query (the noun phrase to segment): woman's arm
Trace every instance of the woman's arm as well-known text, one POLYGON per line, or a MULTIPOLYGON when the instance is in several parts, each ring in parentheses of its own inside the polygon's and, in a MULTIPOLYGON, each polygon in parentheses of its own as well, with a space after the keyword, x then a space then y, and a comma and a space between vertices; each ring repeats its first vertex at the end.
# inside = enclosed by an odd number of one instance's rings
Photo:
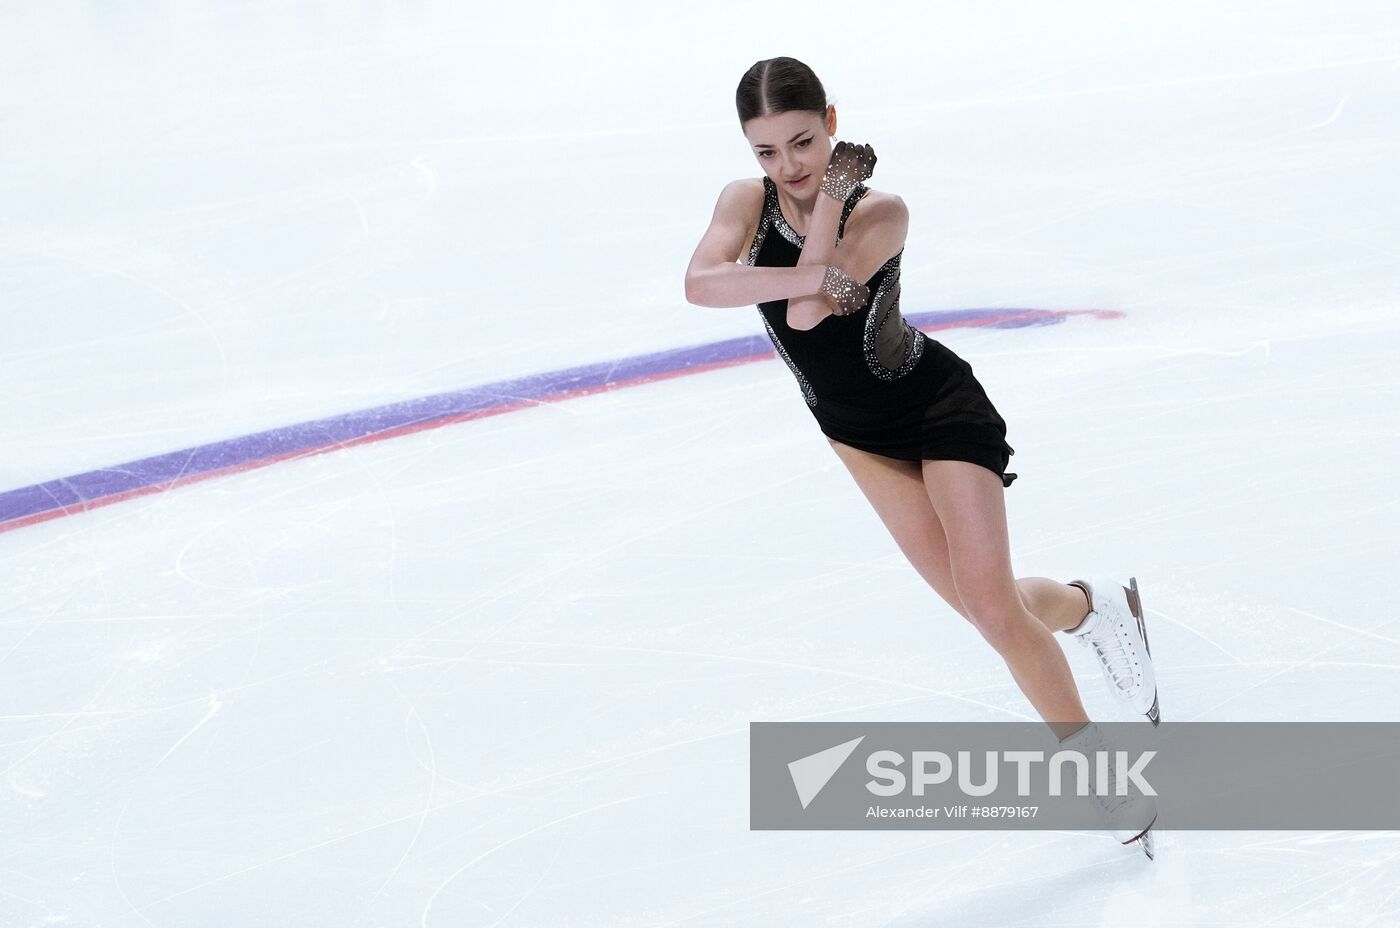
MULTIPOLYGON (((762 207, 763 188, 743 180, 728 183, 721 193, 709 227, 697 247, 685 275, 686 302, 707 307, 735 307, 816 294, 821 286, 825 272, 824 263, 801 262, 795 267, 754 267, 737 263, 748 246, 754 230, 752 226, 762 207)), ((830 234, 834 241, 835 225, 830 234)))
MULTIPOLYGON (((800 268, 820 267, 824 276, 826 264, 837 263, 832 260, 836 250, 836 236, 844 203, 819 192, 811 217, 807 234, 796 266, 800 268)), ((832 314, 832 306, 825 294, 815 291, 789 299, 787 316, 790 327, 803 329, 810 328, 826 316, 832 314)), ((816 286, 820 288, 822 282, 819 278, 816 286)))
POLYGON ((851 267, 846 259, 853 254, 852 249, 839 249, 836 237, 845 203, 859 182, 872 177, 877 158, 870 145, 855 145, 841 140, 835 145, 823 176, 797 266, 817 265, 827 267, 820 293, 789 300, 787 318, 789 326, 800 329, 811 328, 828 315, 838 312, 847 314, 860 310, 868 301, 871 295, 862 282, 868 278, 864 268, 851 267))
POLYGON ((855 279, 863 282, 868 280, 888 261, 903 250, 909 227, 909 212, 903 199, 895 194, 873 191, 855 207, 847 221, 844 236, 839 244, 834 248, 831 263, 844 269, 855 279))

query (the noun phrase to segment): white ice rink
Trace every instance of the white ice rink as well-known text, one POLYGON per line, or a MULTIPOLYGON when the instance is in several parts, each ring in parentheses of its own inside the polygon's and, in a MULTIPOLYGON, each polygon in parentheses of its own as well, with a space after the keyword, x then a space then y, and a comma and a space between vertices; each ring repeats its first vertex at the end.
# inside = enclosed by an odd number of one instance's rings
MULTIPOLYGON (((877 148, 874 188, 899 193, 912 211, 902 281, 905 314, 1009 307, 1049 311, 1045 325, 959 325, 930 333, 969 360, 1008 423, 1018 481, 1006 491, 1016 574, 1065 580, 1090 572, 1134 573, 1143 586, 1166 721, 1400 721, 1400 614, 1394 604, 1400 453, 1400 11, 1394 3, 697 4, 221 3, 0 2, 0 494, 11 508, 0 552, 0 927, 17 926, 637 926, 1400 926, 1400 833, 1162 831, 1155 862, 1095 831, 750 831, 747 728, 752 721, 1035 720, 997 654, 916 575, 820 435, 789 371, 776 356, 516 407, 31 519, 14 507, 82 482, 140 477, 134 461, 505 381, 763 334, 757 310, 688 306, 681 277, 725 181, 761 173, 736 122, 733 88, 754 60, 788 54, 812 64, 838 107, 838 136, 877 148)), ((1061 635, 1091 716, 1124 721, 1090 656, 1061 635)))

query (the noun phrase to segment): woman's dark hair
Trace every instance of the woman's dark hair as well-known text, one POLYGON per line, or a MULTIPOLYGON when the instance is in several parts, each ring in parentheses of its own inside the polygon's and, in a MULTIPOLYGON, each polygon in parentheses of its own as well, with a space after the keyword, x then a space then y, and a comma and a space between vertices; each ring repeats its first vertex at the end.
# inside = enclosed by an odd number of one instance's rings
POLYGON ((776 57, 758 61, 747 70, 739 82, 736 92, 736 105, 741 126, 751 118, 793 111, 808 111, 824 115, 828 104, 824 87, 811 68, 802 62, 790 57, 776 57))

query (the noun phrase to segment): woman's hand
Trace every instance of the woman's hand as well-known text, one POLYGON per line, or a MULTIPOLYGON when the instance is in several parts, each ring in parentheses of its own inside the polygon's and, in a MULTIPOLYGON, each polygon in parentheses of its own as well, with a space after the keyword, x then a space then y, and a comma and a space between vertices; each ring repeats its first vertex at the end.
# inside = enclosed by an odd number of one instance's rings
POLYGON ((826 269, 820 291, 834 315, 849 315, 862 310, 870 298, 870 289, 863 284, 857 281, 836 265, 830 263, 826 269))
POLYGON ((844 141, 839 141, 834 148, 820 186, 822 192, 842 203, 847 199, 856 185, 872 176, 877 159, 872 147, 868 145, 857 145, 844 141))

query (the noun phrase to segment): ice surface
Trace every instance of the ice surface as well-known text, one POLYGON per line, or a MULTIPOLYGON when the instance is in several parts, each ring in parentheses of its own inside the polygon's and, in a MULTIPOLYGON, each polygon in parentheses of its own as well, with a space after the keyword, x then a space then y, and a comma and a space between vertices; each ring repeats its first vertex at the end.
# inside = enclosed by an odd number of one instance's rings
MULTIPOLYGON (((1093 569, 1139 576, 1168 720, 1395 721, 1400 682, 1395 463, 1400 444, 1400 15, 1391 3, 863 5, 482 5, 449 3, 120 5, 70 2, 0 6, 0 493, 230 438, 473 386, 762 333, 755 310, 688 306, 681 275, 725 181, 760 174, 733 116, 734 83, 753 60, 788 53, 814 65, 839 108, 838 137, 873 143, 881 159, 871 186, 900 193, 912 211, 902 298, 906 313, 993 307, 1109 311, 1037 326, 947 328, 936 336, 969 360, 1008 421, 1019 480, 1006 492, 1016 573, 1067 579, 1093 569)), ((748 831, 748 723, 785 720, 1029 720, 1036 716, 993 651, 915 575, 816 429, 787 368, 776 358, 563 399, 203 481, 0 533, 0 924, 88 926, 1261 925, 1400 925, 1400 837, 1392 833, 1163 832, 1155 863, 1097 833, 748 831)), ((1091 715, 1122 720, 1086 654, 1068 654, 1091 715)))

